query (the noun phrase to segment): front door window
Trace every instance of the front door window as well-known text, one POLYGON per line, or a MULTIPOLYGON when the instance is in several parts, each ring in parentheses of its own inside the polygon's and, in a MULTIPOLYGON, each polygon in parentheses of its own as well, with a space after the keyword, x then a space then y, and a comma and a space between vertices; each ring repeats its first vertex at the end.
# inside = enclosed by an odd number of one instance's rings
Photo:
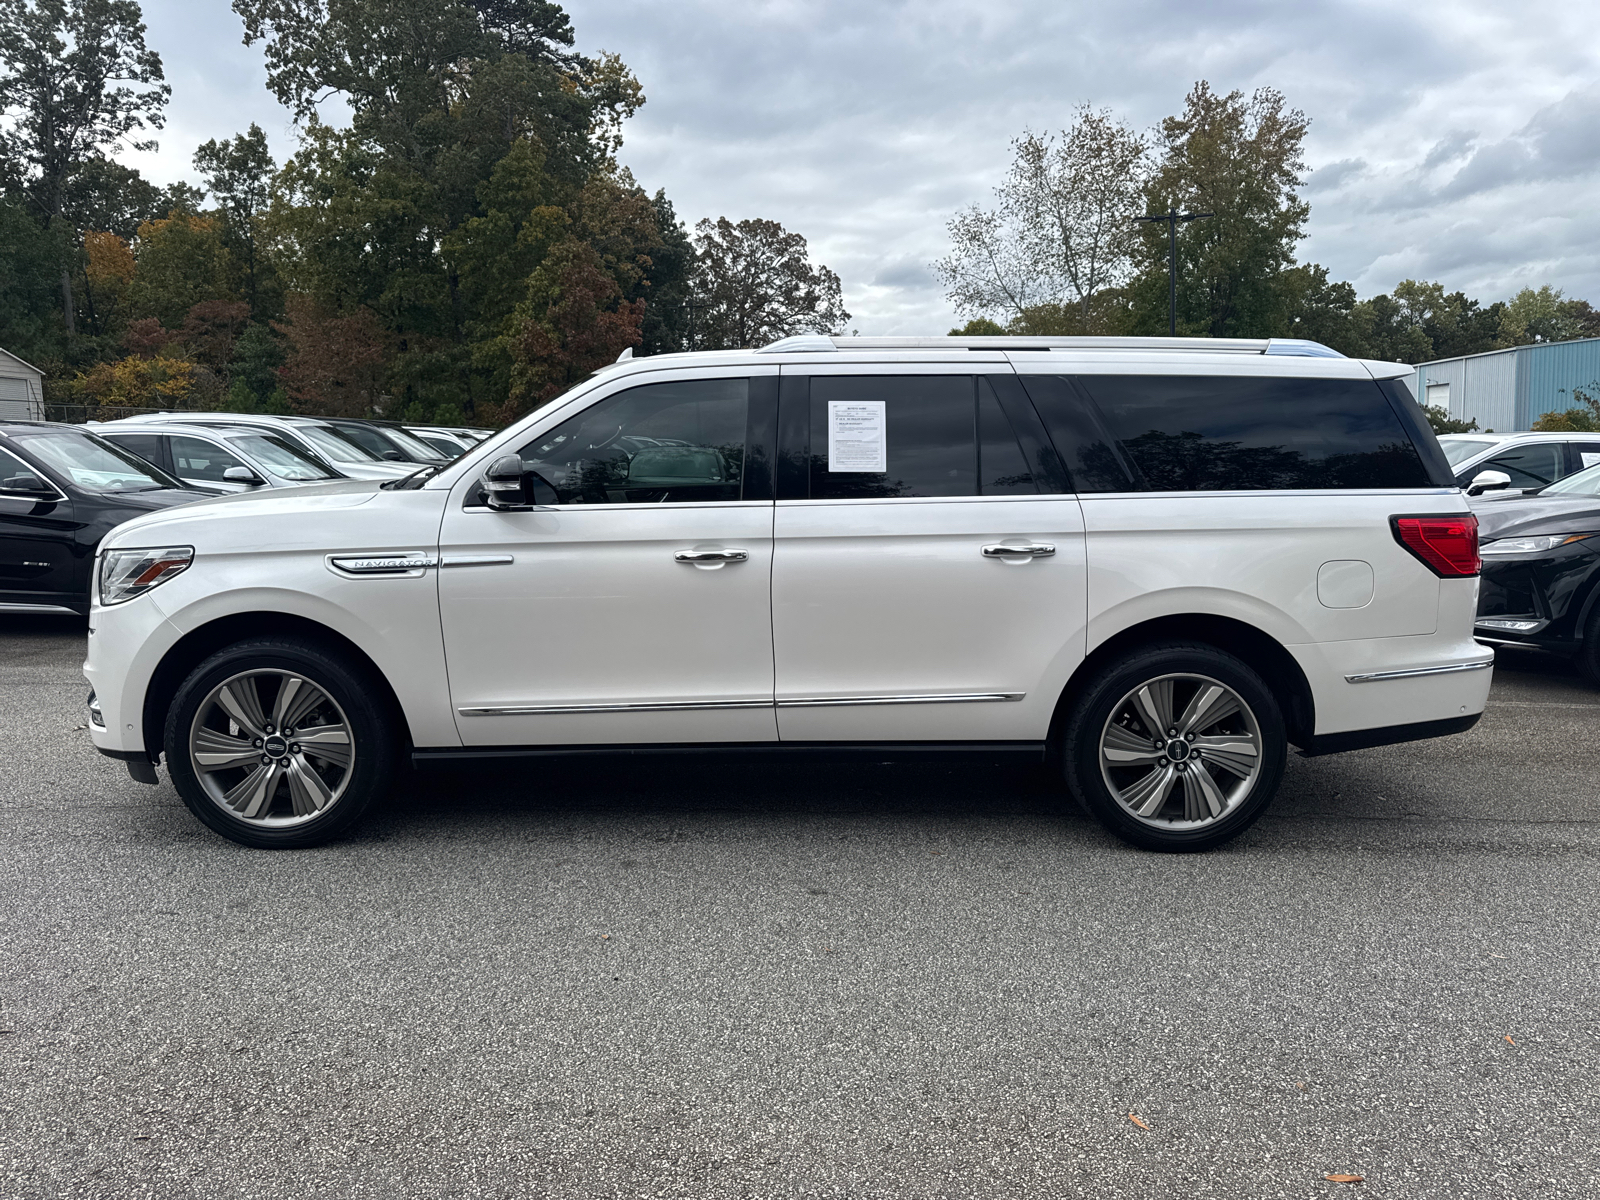
POLYGON ((772 741, 775 735, 770 594, 773 501, 767 439, 775 420, 778 375, 766 376, 648 382, 605 397, 525 442, 518 451, 524 467, 554 489, 530 487, 540 506, 508 512, 487 507, 480 484, 470 481, 446 514, 441 540, 440 596, 452 700, 461 737, 466 745, 772 741))

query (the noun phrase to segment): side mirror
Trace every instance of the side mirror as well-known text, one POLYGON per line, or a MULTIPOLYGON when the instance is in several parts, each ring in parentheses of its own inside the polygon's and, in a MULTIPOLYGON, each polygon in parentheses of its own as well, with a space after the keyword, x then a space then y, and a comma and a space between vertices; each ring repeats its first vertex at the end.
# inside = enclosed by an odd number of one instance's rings
POLYGON ((56 492, 52 487, 39 477, 31 472, 22 472, 0 480, 0 493, 19 495, 35 499, 47 498, 56 499, 56 492))
POLYGON ((502 510, 528 510, 559 502, 559 497, 552 485, 536 472, 524 468, 521 458, 517 455, 505 455, 493 461, 484 474, 483 483, 489 507, 502 510))
POLYGON ((244 466, 233 466, 225 469, 223 476, 224 480, 231 483, 239 483, 251 486, 259 486, 265 483, 251 468, 244 466))
POLYGON ((1511 476, 1505 472, 1490 469, 1482 471, 1473 478, 1467 489, 1467 495, 1472 496, 1477 496, 1488 490, 1508 487, 1511 483, 1511 476))
POLYGON ((409 461, 405 456, 397 450, 384 451, 383 458, 388 461, 401 462, 409 461))

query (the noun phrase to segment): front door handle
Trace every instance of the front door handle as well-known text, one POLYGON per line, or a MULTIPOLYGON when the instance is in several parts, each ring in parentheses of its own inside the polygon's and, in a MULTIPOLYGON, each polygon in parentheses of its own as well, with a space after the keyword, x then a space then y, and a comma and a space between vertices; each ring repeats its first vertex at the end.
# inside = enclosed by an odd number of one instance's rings
POLYGON ((1056 551, 1054 544, 1037 543, 1021 546, 1013 546, 1001 544, 983 545, 981 552, 984 557, 994 558, 1017 557, 1045 557, 1054 555, 1056 551))
POLYGON ((725 549, 721 550, 679 550, 674 555, 675 561, 689 565, 740 562, 748 561, 749 552, 743 549, 725 549))

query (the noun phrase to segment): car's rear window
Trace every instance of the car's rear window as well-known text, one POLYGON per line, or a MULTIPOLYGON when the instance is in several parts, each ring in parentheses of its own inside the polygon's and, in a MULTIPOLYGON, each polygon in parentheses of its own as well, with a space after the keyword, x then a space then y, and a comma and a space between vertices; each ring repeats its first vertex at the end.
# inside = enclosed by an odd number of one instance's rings
POLYGON ((1374 381, 1246 376, 1116 375, 1065 377, 1026 376, 1024 381, 1081 491, 1227 491, 1428 487, 1431 483, 1421 458, 1384 393, 1374 381))

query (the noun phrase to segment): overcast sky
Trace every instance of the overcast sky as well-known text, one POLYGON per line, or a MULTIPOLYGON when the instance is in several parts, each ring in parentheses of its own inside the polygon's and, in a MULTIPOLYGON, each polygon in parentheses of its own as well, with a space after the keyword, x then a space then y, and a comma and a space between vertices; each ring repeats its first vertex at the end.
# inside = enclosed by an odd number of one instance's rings
MULTIPOLYGON (((1369 296, 1407 277, 1434 279, 1489 301, 1547 282, 1600 304, 1595 198, 1600 192, 1600 5, 1424 0, 1369 2, 1210 0, 1207 4, 1006 0, 575 0, 568 4, 583 52, 617 51, 640 78, 649 101, 629 126, 622 159, 650 192, 663 186, 683 219, 769 217, 808 237, 814 256, 840 273, 853 326, 863 333, 942 333, 956 320, 927 264, 946 252, 945 223, 957 208, 991 201, 1019 131, 1059 129, 1080 102, 1110 107, 1142 129, 1179 110, 1193 81, 1204 77, 1219 91, 1275 86, 1310 117, 1309 235, 1300 252, 1369 296)), ((279 160, 295 148, 293 127, 266 89, 260 51, 241 46, 241 26, 224 0, 143 0, 151 46, 162 54, 173 95, 159 152, 126 157, 158 183, 194 176, 188 160, 198 143, 261 123, 279 160)))

